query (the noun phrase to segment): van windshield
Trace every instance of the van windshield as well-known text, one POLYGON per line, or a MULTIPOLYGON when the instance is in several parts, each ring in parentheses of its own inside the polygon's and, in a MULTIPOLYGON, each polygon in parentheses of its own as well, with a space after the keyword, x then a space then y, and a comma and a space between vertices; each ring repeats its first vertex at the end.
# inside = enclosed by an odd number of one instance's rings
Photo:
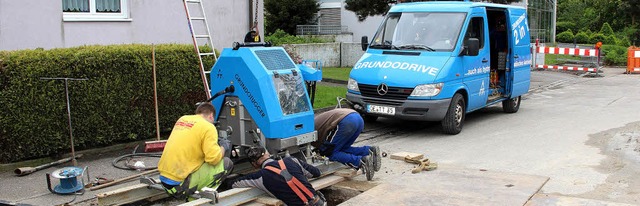
POLYGON ((421 12, 413 13, 389 13, 383 24, 376 33, 374 40, 370 46, 372 48, 386 49, 407 50, 445 51, 453 51, 457 42, 462 26, 466 17, 466 13, 421 12))

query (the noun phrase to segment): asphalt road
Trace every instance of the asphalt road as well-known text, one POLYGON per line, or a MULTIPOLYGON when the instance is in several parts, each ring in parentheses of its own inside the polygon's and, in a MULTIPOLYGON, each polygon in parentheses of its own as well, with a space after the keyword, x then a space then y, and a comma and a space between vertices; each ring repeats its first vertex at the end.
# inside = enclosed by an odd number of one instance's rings
MULTIPOLYGON (((604 77, 583 77, 567 73, 544 71, 532 72, 532 82, 531 91, 523 98, 519 111, 514 114, 503 113, 500 104, 468 114, 463 130, 459 135, 446 135, 441 132, 439 123, 430 123, 403 121, 381 118, 376 123, 368 123, 356 144, 363 145, 380 145, 382 150, 390 154, 402 151, 421 153, 439 164, 543 176, 551 178, 541 189, 541 193, 566 195, 576 197, 634 204, 640 204, 640 76, 622 74, 624 69, 605 69, 604 77)), ((376 181, 381 182, 399 175, 411 175, 410 168, 400 161, 384 158, 382 170, 376 174, 376 181)))
MULTIPOLYGON (((381 118, 376 122, 367 124, 356 144, 377 144, 387 153, 403 151, 422 153, 441 165, 447 165, 537 175, 551 177, 540 192, 629 203, 640 204, 640 123, 640 75, 622 75, 622 69, 606 69, 604 77, 592 78, 578 76, 574 74, 548 71, 532 71, 531 92, 524 97, 519 112, 514 114, 504 114, 498 105, 468 114, 462 133, 454 136, 441 134, 439 123, 412 122, 381 118)), ((0 201, 38 205, 53 205, 71 201, 74 197, 51 194, 46 188, 45 174, 66 165, 61 165, 23 177, 15 177, 11 171, 0 174, 0 201)), ((136 171, 124 171, 113 168, 110 163, 115 157, 130 152, 133 148, 122 148, 122 150, 79 160, 79 165, 89 167, 92 177, 101 176, 115 179, 133 175, 136 171)), ((411 175, 410 170, 413 166, 384 157, 381 171, 377 173, 374 182, 381 183, 398 175, 411 175)), ((133 182, 98 191, 90 191, 76 198, 76 202, 93 198, 95 194, 136 183, 133 182)), ((147 164, 157 160, 148 159, 147 164)))

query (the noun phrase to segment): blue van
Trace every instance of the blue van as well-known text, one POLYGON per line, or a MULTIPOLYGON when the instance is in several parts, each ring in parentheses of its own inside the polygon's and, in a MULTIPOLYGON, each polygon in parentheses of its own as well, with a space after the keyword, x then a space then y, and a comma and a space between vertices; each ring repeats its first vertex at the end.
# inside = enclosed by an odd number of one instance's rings
POLYGON ((522 95, 528 92, 530 84, 530 67, 532 59, 526 9, 519 7, 499 4, 468 2, 438 2, 400 3, 391 8, 371 41, 366 36, 362 37, 362 48, 366 52, 351 70, 346 97, 354 104, 354 108, 362 114, 367 121, 376 120, 379 116, 410 120, 431 121, 441 121, 443 130, 446 134, 458 134, 462 129, 465 118, 465 114, 501 102, 505 113, 514 113, 518 111, 522 95))

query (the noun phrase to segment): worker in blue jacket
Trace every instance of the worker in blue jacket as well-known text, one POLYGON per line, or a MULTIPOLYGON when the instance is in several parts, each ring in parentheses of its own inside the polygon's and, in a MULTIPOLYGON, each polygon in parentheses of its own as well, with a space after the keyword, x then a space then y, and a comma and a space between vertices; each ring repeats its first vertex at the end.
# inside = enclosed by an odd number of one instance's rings
POLYGON ((312 144, 320 154, 327 157, 332 161, 336 161, 347 165, 357 169, 363 169, 368 181, 373 178, 374 172, 379 170, 381 166, 381 161, 380 148, 377 146, 366 146, 356 147, 352 145, 364 128, 364 122, 359 113, 352 109, 344 108, 338 108, 320 114, 315 116, 314 125, 318 135, 317 141, 313 142, 312 144))
POLYGON ((280 160, 275 160, 271 158, 269 152, 265 148, 258 147, 247 150, 247 155, 252 165, 256 168, 261 168, 258 171, 230 181, 233 188, 254 187, 261 189, 268 194, 281 200, 288 206, 306 205, 321 206, 326 205, 326 200, 320 191, 316 191, 309 182, 307 178, 313 178, 321 176, 321 172, 318 168, 292 157, 285 157, 280 160))

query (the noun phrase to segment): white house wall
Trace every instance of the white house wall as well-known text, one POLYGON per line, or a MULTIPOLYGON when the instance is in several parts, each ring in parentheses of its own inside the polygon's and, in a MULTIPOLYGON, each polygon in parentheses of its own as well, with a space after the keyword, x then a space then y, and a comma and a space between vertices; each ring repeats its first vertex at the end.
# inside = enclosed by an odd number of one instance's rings
MULTIPOLYGON (((181 0, 127 0, 131 21, 112 22, 104 21, 83 22, 77 21, 63 21, 62 0, 30 0, 26 1, 10 0, 0 0, 0 50, 12 50, 42 48, 47 49, 61 47, 71 47, 83 45, 98 45, 141 43, 145 44, 176 43, 192 44, 183 5, 181 0)), ((219 51, 224 47, 231 47, 232 43, 236 41, 241 42, 248 31, 250 22, 249 7, 250 0, 203 0, 211 32, 213 36, 213 44, 219 51)), ((263 31, 263 1, 259 1, 260 11, 258 15, 260 31, 263 31)))
POLYGON ((347 26, 349 31, 353 33, 353 42, 360 42, 362 36, 367 36, 371 39, 380 25, 384 18, 384 16, 379 15, 375 16, 371 16, 367 17, 363 22, 359 22, 357 17, 355 13, 351 11, 345 9, 343 4, 341 16, 341 21, 343 26, 347 26))

